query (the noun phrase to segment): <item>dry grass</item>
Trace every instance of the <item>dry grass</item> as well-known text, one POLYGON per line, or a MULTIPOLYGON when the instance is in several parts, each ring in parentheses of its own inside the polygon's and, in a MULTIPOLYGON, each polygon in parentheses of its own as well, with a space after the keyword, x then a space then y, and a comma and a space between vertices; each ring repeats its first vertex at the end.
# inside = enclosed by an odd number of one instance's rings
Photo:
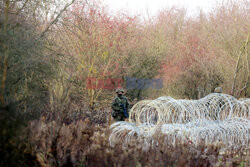
POLYGON ((36 159, 41 166, 221 166, 225 165, 234 166, 240 165, 247 166, 249 165, 249 153, 247 156, 245 151, 229 151, 225 153, 220 153, 218 147, 213 145, 202 145, 196 146, 191 143, 181 143, 180 141, 176 141, 176 145, 174 146, 164 142, 164 137, 158 136, 159 144, 156 146, 149 146, 147 150, 144 149, 143 144, 136 140, 131 140, 127 147, 123 147, 121 143, 111 147, 109 143, 109 137, 110 131, 108 125, 104 124, 100 126, 92 124, 88 118, 83 121, 81 120, 75 121, 67 125, 65 123, 61 128, 54 148, 52 140, 57 126, 54 122, 46 122, 41 119, 39 121, 35 121, 30 124, 31 131, 30 136, 30 140, 32 144, 33 151, 36 155, 36 159))

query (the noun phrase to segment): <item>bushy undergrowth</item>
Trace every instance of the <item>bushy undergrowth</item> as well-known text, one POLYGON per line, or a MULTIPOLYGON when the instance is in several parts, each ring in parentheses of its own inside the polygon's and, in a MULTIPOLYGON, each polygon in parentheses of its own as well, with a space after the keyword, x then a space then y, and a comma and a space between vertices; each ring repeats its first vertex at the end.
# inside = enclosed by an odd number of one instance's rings
POLYGON ((36 158, 32 152, 31 145, 29 144, 27 124, 26 120, 27 120, 29 116, 30 115, 17 112, 8 107, 6 108, 0 108, 0 156, 1 158, 0 162, 0 166, 20 166, 24 167, 29 166, 35 166, 39 164, 35 161, 36 158))
POLYGON ((31 134, 30 132, 30 141, 32 144, 33 151, 36 157, 36 161, 42 166, 223 166, 227 165, 232 166, 248 166, 249 153, 243 148, 244 151, 236 151, 220 152, 217 146, 211 145, 196 147, 190 143, 178 144, 175 147, 163 142, 159 142, 159 145, 153 147, 149 147, 146 151, 138 141, 131 141, 128 147, 124 148, 122 144, 118 144, 114 147, 109 146, 109 136, 110 132, 108 123, 100 125, 92 124, 89 118, 72 122, 69 125, 63 124, 58 130, 55 121, 47 122, 41 119, 30 123, 31 134))

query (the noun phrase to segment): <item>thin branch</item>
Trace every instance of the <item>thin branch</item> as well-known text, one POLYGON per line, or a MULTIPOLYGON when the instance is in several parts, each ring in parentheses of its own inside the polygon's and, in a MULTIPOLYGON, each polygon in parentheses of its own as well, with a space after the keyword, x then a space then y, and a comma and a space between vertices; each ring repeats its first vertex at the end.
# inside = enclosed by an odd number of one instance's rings
POLYGON ((240 89, 238 94, 237 98, 239 98, 244 90, 248 87, 248 86, 247 82, 245 86, 244 84, 244 87, 240 89))
POLYGON ((21 8, 17 11, 16 15, 19 15, 23 9, 24 9, 27 4, 29 0, 26 0, 21 8))
POLYGON ((235 70, 233 81, 231 92, 231 95, 234 95, 236 80, 238 72, 238 69, 240 58, 242 54, 241 49, 240 50, 237 61, 236 65, 235 70))
POLYGON ((76 1, 74 0, 72 0, 71 3, 65 5, 65 6, 60 12, 54 20, 47 26, 45 30, 41 33, 40 38, 44 37, 45 33, 49 30, 52 25, 56 23, 64 11, 76 1))
POLYGON ((248 35, 244 48, 246 50, 244 50, 246 58, 246 81, 243 87, 239 90, 237 98, 239 98, 244 90, 247 89, 248 85, 249 87, 249 68, 248 53, 247 46, 249 42, 249 35, 248 35))
MULTIPOLYGON (((242 52, 243 48, 246 53, 246 48, 249 42, 249 35, 248 35, 246 40, 244 44, 240 49, 236 65, 235 70, 233 81, 231 92, 231 95, 234 95, 235 93, 235 89, 237 74, 238 76, 239 66, 240 58, 241 58, 243 50, 242 52)), ((248 71, 247 72, 248 74, 248 71)))

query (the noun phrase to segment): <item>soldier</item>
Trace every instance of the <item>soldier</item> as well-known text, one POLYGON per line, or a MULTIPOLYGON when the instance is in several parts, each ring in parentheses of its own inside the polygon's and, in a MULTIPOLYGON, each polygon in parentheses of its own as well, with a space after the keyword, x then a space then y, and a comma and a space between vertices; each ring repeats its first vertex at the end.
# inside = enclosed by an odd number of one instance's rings
POLYGON ((113 108, 112 117, 117 121, 124 121, 127 117, 128 119, 129 108, 129 104, 127 99, 124 95, 123 97, 124 91, 122 87, 117 87, 116 91, 117 97, 116 96, 112 103, 112 110, 113 108))

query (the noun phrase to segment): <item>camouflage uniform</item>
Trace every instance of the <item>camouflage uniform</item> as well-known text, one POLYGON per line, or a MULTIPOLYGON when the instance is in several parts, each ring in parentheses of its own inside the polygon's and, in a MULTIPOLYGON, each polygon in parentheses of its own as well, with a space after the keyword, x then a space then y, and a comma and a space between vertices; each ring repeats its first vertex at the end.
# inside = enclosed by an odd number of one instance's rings
POLYGON ((124 96, 118 96, 113 100, 112 105, 112 110, 113 108, 112 117, 117 121, 124 121, 125 119, 125 117, 122 105, 126 108, 128 114, 129 112, 129 104, 127 98, 124 96))

